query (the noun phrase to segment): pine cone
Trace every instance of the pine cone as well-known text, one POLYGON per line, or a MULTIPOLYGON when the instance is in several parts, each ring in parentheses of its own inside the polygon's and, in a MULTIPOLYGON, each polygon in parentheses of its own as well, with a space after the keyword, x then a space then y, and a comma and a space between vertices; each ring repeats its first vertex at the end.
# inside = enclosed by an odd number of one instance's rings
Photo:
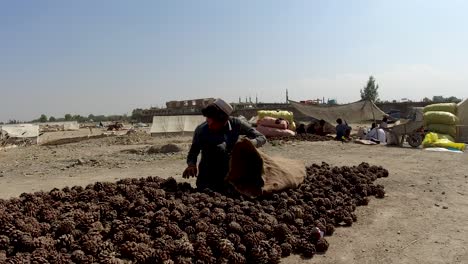
POLYGON ((268 252, 261 247, 257 246, 256 246, 252 248, 250 252, 248 261, 249 263, 268 264, 269 262, 269 257, 268 252))
POLYGON ((311 243, 307 242, 302 245, 302 254, 304 258, 311 258, 315 255, 316 251, 316 250, 315 246, 311 243))
POLYGON ((230 254, 228 258, 230 264, 246 264, 247 262, 246 258, 240 253, 235 252, 231 254, 230 254))
POLYGON ((274 227, 274 236, 276 240, 280 242, 285 241, 285 240, 287 237, 292 235, 290 230, 287 225, 283 224, 279 224, 274 227))
POLYGON ((218 249, 219 251, 223 257, 227 257, 235 252, 235 248, 232 242, 227 239, 221 239, 219 240, 218 249))
POLYGON ((321 253, 325 253, 328 249, 329 245, 327 241, 324 239, 322 239, 317 242, 316 247, 317 252, 321 253))
POLYGON ((282 257, 287 257, 291 255, 293 247, 292 249, 292 246, 288 243, 285 243, 281 244, 281 247, 282 257))
POLYGON ((71 219, 67 219, 65 220, 54 224, 52 228, 54 233, 57 238, 63 235, 70 234, 74 229, 75 231, 75 222, 71 219))
POLYGON ((72 235, 68 234, 67 235, 63 235, 58 238, 56 244, 57 245, 59 249, 66 248, 64 249, 69 249, 72 247, 70 246, 74 244, 74 239, 72 235))
POLYGON ((247 249, 245 245, 241 244, 239 244, 238 246, 237 244, 236 251, 239 253, 243 255, 245 255, 247 253, 247 249))
POLYGON ((193 226, 187 226, 184 231, 188 234, 187 235, 197 234, 196 233, 197 231, 196 230, 193 226))
POLYGON ((201 244, 201 243, 195 245, 195 259, 202 262, 202 263, 211 264, 217 263, 216 262, 216 258, 214 258, 213 254, 209 247, 205 244, 201 244))
POLYGON ((177 251, 181 256, 188 257, 193 257, 194 255, 194 248, 192 244, 186 239, 182 239, 176 242, 177 247, 177 251))
POLYGON ((268 254, 269 256, 269 263, 272 264, 279 264, 281 259, 282 253, 281 247, 280 246, 275 244, 276 245, 271 246, 271 247, 268 254))
POLYGON ((168 224, 168 227, 167 225, 166 230, 167 234, 171 236, 176 239, 179 239, 184 236, 184 234, 182 230, 178 227, 178 225, 171 223, 172 224, 168 224))
POLYGON ((175 264, 191 264, 193 263, 191 258, 184 257, 180 256, 176 256, 178 257, 175 257, 173 261, 174 261, 175 264))
POLYGON ((170 260, 170 255, 166 250, 162 249, 156 249, 153 253, 151 257, 151 258, 154 262, 152 263, 163 263, 166 261, 170 260))
POLYGON ((2 235, 0 237, 0 250, 6 250, 8 247, 10 243, 10 240, 8 236, 2 235))
POLYGON ((195 228, 197 231, 198 232, 208 232, 210 228, 210 227, 207 223, 203 221, 200 221, 196 223, 195 228))
POLYGON ((123 259, 118 258, 118 254, 116 252, 102 251, 99 254, 97 259, 99 263, 106 264, 122 264, 127 263, 122 260, 123 259))
POLYGON ((242 241, 241 237, 237 234, 236 234, 233 233, 229 234, 227 238, 236 246, 240 244, 242 241))

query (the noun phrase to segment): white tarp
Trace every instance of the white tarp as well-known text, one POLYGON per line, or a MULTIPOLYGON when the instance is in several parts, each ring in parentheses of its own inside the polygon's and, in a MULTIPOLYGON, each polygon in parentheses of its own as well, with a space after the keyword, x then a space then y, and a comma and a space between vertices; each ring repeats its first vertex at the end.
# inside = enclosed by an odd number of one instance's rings
POLYGON ((150 131, 151 134, 172 133, 176 133, 191 132, 195 131, 196 127, 205 121, 207 119, 203 116, 199 115, 184 115, 180 116, 154 116, 152 125, 150 131))
POLYGON ((14 125, 4 125, 0 127, 0 132, 1 130, 2 137, 8 136, 12 138, 35 138, 39 136, 39 127, 38 125, 28 124, 16 124, 14 125))
POLYGON ((53 122, 43 123, 39 125, 50 128, 58 128, 59 130, 68 131, 79 130, 80 127, 78 122, 76 121, 67 121, 63 122, 53 122))

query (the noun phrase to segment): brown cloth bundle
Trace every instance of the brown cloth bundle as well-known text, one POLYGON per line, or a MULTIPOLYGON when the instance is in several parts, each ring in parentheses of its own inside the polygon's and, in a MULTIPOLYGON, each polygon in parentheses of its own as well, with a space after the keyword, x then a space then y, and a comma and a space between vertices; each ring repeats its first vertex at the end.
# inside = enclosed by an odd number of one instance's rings
POLYGON ((271 157, 264 153, 256 149, 254 145, 247 138, 237 142, 232 151, 229 172, 225 180, 232 184, 236 190, 245 195, 252 197, 256 197, 266 193, 275 192, 290 188, 296 188, 304 181, 306 174, 305 164, 301 161, 293 160, 280 157, 271 157))

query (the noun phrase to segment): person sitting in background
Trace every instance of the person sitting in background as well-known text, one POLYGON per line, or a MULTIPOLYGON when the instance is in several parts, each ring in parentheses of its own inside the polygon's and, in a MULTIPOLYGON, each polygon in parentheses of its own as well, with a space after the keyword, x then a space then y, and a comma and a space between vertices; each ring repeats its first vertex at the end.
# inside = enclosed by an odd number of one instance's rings
POLYGON ((388 119, 386 116, 384 117, 383 118, 379 126, 379 127, 383 129, 387 129, 388 127, 388 119))
POLYGON ((372 128, 366 136, 366 139, 374 142, 379 144, 382 143, 386 143, 386 137, 385 132, 383 129, 379 128, 377 128, 376 123, 372 123, 372 128))
POLYGON ((325 125, 326 123, 323 119, 319 121, 319 127, 317 129, 315 134, 318 135, 322 136, 326 136, 328 134, 325 130, 325 125))
POLYGON ((306 134, 306 129, 304 124, 300 124, 298 128, 297 127, 296 132, 298 135, 302 134, 306 134))
POLYGON ((342 122, 344 121, 340 118, 339 118, 335 121, 337 122, 336 131, 336 140, 343 140, 348 139, 350 135, 351 129, 346 122, 342 122))
POLYGON ((315 134, 316 132, 315 127, 316 123, 314 122, 310 124, 309 124, 306 129, 306 133, 311 134, 315 134))

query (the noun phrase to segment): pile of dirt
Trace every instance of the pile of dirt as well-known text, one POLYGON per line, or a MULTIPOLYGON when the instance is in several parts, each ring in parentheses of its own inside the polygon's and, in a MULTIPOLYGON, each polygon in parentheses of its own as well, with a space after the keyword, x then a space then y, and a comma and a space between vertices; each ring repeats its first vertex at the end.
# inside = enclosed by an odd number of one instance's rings
POLYGON ((299 134, 295 136, 284 136, 268 137, 266 138, 270 141, 282 141, 286 142, 295 141, 308 141, 312 142, 325 141, 330 141, 334 140, 334 138, 329 136, 323 136, 311 134, 299 134))
POLYGON ((162 154, 177 153, 183 150, 178 146, 174 144, 165 144, 167 145, 159 146, 154 146, 150 147, 147 151, 147 154, 162 154))
POLYGON ((173 178, 163 179, 155 177, 122 180, 116 183, 96 183, 85 187, 75 187, 22 195, 18 198, 0 201, 0 263, 128 263, 247 263, 279 263, 281 258, 293 254, 299 254, 306 258, 311 258, 317 253, 324 253, 328 248, 328 244, 321 234, 332 235, 336 225, 351 225, 356 219, 355 210, 357 205, 368 205, 368 196, 384 197, 383 186, 372 184, 377 178, 389 176, 387 170, 364 163, 353 167, 331 167, 327 164, 313 165, 307 168, 308 175, 304 183, 298 188, 254 200, 232 193, 226 196, 213 192, 198 192, 187 183, 177 183, 173 178))
POLYGON ((147 133, 143 131, 134 131, 132 130, 123 135, 115 137, 115 141, 111 143, 118 145, 128 145, 143 144, 147 144, 147 143, 152 141, 153 139, 150 134, 147 133))
POLYGON ((42 143, 41 145, 46 146, 55 146, 68 144, 81 142, 84 141, 90 141, 96 139, 106 138, 111 137, 113 138, 114 136, 113 135, 101 134, 102 135, 87 136, 79 137, 67 138, 59 139, 42 143))

